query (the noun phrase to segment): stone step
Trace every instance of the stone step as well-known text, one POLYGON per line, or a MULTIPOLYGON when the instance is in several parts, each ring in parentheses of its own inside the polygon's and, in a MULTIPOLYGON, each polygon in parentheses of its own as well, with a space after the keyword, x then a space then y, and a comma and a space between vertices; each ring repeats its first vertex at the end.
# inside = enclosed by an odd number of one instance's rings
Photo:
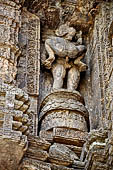
POLYGON ((28 149, 25 156, 28 158, 30 158, 42 161, 46 161, 49 156, 50 155, 46 152, 48 151, 42 151, 44 150, 34 148, 32 149, 28 148, 28 149))
POLYGON ((22 163, 19 169, 19 170, 23 170, 24 168, 28 168, 30 170, 32 170, 30 168, 40 170, 76 170, 74 168, 66 167, 61 165, 57 165, 45 162, 44 162, 37 160, 29 158, 24 158, 22 163))
POLYGON ((19 170, 23 170, 28 168, 29 170, 32 169, 45 170, 51 170, 51 165, 48 163, 33 159, 29 158, 24 158, 20 168, 19 169, 19 170))
POLYGON ((42 138, 38 136, 29 136, 28 139, 29 144, 29 148, 32 148, 37 149, 38 148, 44 150, 48 150, 51 145, 51 143, 50 143, 43 138, 42 138))
POLYGON ((51 144, 44 139, 39 137, 40 136, 29 136, 28 139, 28 148, 25 156, 28 158, 34 159, 42 161, 46 161, 49 156, 50 155, 46 152, 48 151, 51 144))

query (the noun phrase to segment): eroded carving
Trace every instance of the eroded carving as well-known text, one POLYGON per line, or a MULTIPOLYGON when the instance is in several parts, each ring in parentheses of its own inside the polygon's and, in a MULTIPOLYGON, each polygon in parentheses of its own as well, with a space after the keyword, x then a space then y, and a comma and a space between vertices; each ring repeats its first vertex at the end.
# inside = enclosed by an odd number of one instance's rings
POLYGON ((0 169, 3 169, 4 165, 4 161, 5 163, 7 168, 5 168, 11 170, 9 169, 15 170, 16 169, 24 154, 27 149, 28 145, 27 137, 29 133, 29 124, 30 126, 29 111, 28 111, 30 104, 28 95, 23 91, 21 89, 15 88, 12 86, 2 83, 0 85, 0 148, 1 152, 0 163, 0 169), (6 160, 11 160, 12 158, 12 161, 8 161, 6 160))
POLYGON ((21 10, 20 12, 19 6, 14 3, 16 2, 7 1, 3 1, 1 0, 0 3, 0 80, 4 82, 9 84, 10 83, 14 83, 15 78, 17 73, 17 61, 18 57, 20 54, 20 50, 18 46, 18 32, 21 25, 20 14, 21 10))
POLYGON ((59 144, 55 143, 50 147, 49 152, 49 158, 50 162, 57 164, 56 163, 58 164, 67 166, 72 164, 74 160, 78 160, 79 159, 77 155, 66 146, 62 144, 59 144))
POLYGON ((53 85, 53 89, 59 89, 63 87, 63 81, 66 75, 66 71, 69 70, 68 72, 67 85, 67 89, 72 90, 76 90, 78 86, 80 78, 80 72, 85 71, 87 67, 84 63, 80 61, 84 56, 85 55, 83 55, 86 49, 87 48, 79 43, 82 42, 82 37, 79 37, 78 42, 74 43, 75 42, 71 42, 72 38, 75 36, 76 30, 72 27, 70 27, 65 24, 63 25, 62 25, 55 31, 56 36, 53 36, 45 41, 45 48, 49 56, 45 61, 43 61, 44 66, 48 69, 51 69, 53 76, 54 81, 53 85), (56 57, 57 55, 57 59, 56 57))

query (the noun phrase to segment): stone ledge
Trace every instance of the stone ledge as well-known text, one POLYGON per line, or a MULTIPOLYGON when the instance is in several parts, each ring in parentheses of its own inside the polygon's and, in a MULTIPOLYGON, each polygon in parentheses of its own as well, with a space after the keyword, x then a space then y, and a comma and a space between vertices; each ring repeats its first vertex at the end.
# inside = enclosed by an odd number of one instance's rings
POLYGON ((45 139, 38 136, 28 136, 29 147, 31 148, 35 148, 35 149, 39 148, 43 150, 48 150, 51 145, 51 143, 47 142, 45 139))
POLYGON ((23 161, 20 166, 18 170, 24 170, 26 168, 28 170, 35 170, 33 169, 38 170, 74 170, 74 168, 71 168, 60 165, 57 165, 53 164, 40 161, 31 159, 29 158, 24 158, 23 161))
POLYGON ((27 153, 26 151, 25 157, 33 159, 42 161, 46 161, 49 156, 50 155, 46 152, 48 151, 44 151, 39 148, 38 149, 36 148, 28 148, 27 153))
POLYGON ((84 146, 82 145, 86 142, 86 138, 88 134, 87 132, 77 131, 73 129, 63 128, 54 128, 53 131, 53 140, 57 142, 66 144, 70 144, 78 146, 81 146, 79 147, 84 146))
POLYGON ((23 159, 22 163, 19 168, 19 170, 25 170, 23 169, 31 170, 35 170, 33 169, 39 170, 43 170, 41 169, 46 170, 51 170, 51 165, 48 163, 40 161, 27 158, 26 158, 24 159, 23 159))

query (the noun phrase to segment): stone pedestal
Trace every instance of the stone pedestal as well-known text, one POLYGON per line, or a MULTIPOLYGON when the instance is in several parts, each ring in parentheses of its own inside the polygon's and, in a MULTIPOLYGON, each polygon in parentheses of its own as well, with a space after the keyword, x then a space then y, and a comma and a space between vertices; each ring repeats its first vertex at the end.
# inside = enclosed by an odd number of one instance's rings
POLYGON ((68 144, 68 143, 73 145, 82 146, 85 141, 85 139, 87 135, 88 130, 87 126, 88 118, 88 113, 84 105, 83 99, 81 95, 76 91, 73 92, 65 90, 66 89, 62 89, 60 90, 52 91, 49 95, 44 98, 41 104, 40 114, 39 119, 41 125, 40 130, 40 136, 46 138, 46 140, 53 141, 61 143, 68 144))

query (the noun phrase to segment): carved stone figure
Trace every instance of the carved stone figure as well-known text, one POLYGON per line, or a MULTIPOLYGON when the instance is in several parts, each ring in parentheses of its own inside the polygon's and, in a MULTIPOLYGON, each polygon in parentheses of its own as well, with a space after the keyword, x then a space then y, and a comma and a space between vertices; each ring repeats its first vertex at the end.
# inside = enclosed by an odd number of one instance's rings
MULTIPOLYGON (((51 70, 54 79, 53 86, 53 90, 45 97, 41 103, 40 110, 39 120, 40 128, 40 137, 44 137, 47 141, 53 142, 53 141, 66 143, 70 142, 74 145, 81 147, 85 141, 87 135, 88 127, 88 118, 89 116, 86 108, 85 108, 82 96, 76 90, 78 86, 80 78, 80 72, 85 71, 87 67, 81 60, 84 57, 85 47, 86 46, 82 45, 81 32, 78 38, 78 42, 75 43, 71 41, 76 32, 76 30, 72 27, 70 27, 65 24, 60 26, 59 29, 55 31, 56 35, 57 36, 53 36, 45 41, 45 49, 49 56, 43 63, 46 68, 51 70), (63 89, 64 85, 64 79, 67 75, 67 89, 63 89)), ((56 164, 57 157, 53 158, 50 158, 49 161, 56 164)), ((54 150, 56 156, 62 153, 54 150)), ((50 148, 50 157, 54 157, 52 154, 50 148)), ((65 165, 69 165, 69 162, 67 163, 65 165)))
POLYGON ((55 55, 60 56, 58 57, 65 58, 67 56, 72 59, 77 58, 77 55, 84 52, 86 49, 84 45, 77 45, 76 43, 72 42, 70 42, 75 35, 76 31, 73 27, 70 27, 66 25, 61 25, 63 26, 60 26, 58 30, 55 31, 56 36, 53 36, 45 41, 45 48, 49 56, 49 58, 44 61, 44 64, 46 68, 50 69, 53 66, 51 66, 55 59, 55 55))
POLYGON ((51 69, 52 67, 52 72, 54 81, 53 85, 53 89, 59 89, 63 87, 63 79, 65 78, 66 74, 66 69, 70 69, 68 72, 67 85, 67 89, 72 90, 76 90, 78 86, 80 78, 80 72, 84 71, 86 70, 86 66, 83 62, 79 61, 83 58, 83 54, 81 57, 80 54, 84 53, 85 49, 86 49, 84 45, 77 45, 76 43, 72 42, 70 42, 75 35, 76 31, 73 27, 70 27, 66 25, 61 25, 57 31, 56 29, 56 35, 60 37, 53 36, 45 41, 45 48, 48 54, 49 54, 49 58, 47 59, 43 62, 44 66, 48 69, 51 69), (53 63, 55 59, 55 55, 59 56, 58 57, 56 60, 56 63, 53 63), (76 59, 74 61, 74 63, 72 59, 76 59), (62 38, 59 36, 63 36, 62 38))

